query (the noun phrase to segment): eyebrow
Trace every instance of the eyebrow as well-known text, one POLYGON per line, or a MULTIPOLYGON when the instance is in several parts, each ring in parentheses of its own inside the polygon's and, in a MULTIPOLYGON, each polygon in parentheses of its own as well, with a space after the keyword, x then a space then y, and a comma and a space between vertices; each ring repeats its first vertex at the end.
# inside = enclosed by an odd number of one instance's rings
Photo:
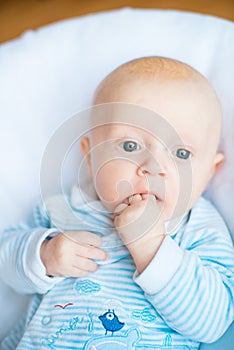
MULTIPOLYGON (((144 135, 141 135, 137 130, 133 130, 138 128, 134 126, 125 125, 127 126, 125 128, 124 125, 113 125, 113 127, 111 126, 106 132, 109 137, 117 138, 122 137, 130 137, 137 138, 142 140, 144 139, 144 135)), ((148 134, 151 136, 153 135, 148 134)), ((145 132, 144 130, 143 132, 145 132)), ((139 129, 140 131, 140 128, 139 129)))
POLYGON ((181 145, 188 146, 193 149, 197 148, 199 145, 198 139, 197 139, 196 135, 192 134, 184 133, 181 135, 179 135, 179 136, 181 140, 181 145))
POLYGON ((137 131, 138 127, 136 126, 130 125, 126 125, 126 128, 124 128, 124 124, 120 123, 115 123, 107 125, 109 126, 107 130, 105 131, 106 135, 110 138, 116 139, 121 138, 135 138, 140 141, 140 142, 149 144, 153 144, 155 139, 169 149, 173 147, 189 148, 194 154, 198 147, 198 143, 196 137, 191 136, 186 133, 180 136, 178 135, 181 142, 177 143, 171 142, 173 143, 167 144, 165 145, 163 141, 158 137, 147 130, 145 130, 139 127, 139 130, 143 133, 141 134, 137 131), (145 140, 145 136, 152 138, 152 142, 151 139, 145 140))

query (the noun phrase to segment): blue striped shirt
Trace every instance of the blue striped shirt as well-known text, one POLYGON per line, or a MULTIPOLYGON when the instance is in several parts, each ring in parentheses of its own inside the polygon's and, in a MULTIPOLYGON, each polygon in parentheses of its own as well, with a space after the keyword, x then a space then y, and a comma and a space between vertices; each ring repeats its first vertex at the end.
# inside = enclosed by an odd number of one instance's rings
POLYGON ((0 239, 0 277, 20 293, 34 293, 26 313, 17 325, 0 346, 0 350, 23 349, 50 349, 115 350, 168 349, 181 350, 198 349, 200 342, 213 342, 223 334, 234 318, 234 255, 233 246, 227 229, 221 217, 211 203, 201 197, 173 234, 167 235, 155 257, 141 274, 137 276, 134 263, 127 249, 122 245, 114 228, 112 219, 99 200, 86 202, 77 197, 77 191, 74 187, 71 197, 64 200, 63 196, 58 195, 47 200, 46 205, 40 205, 35 208, 27 223, 5 230, 0 239), (110 259, 101 263, 98 270, 83 278, 51 278, 47 276, 39 255, 40 245, 46 237, 55 235, 58 231, 83 230, 94 232, 102 237, 103 246, 109 253, 110 259))

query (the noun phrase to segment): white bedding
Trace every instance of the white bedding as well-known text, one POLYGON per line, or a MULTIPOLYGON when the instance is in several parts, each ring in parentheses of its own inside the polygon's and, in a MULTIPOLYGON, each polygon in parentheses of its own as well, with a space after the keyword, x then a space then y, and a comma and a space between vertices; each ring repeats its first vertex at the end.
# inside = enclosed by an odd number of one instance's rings
MULTIPOLYGON (((155 55, 169 56, 191 64, 208 78, 215 88, 221 100, 224 116, 224 126, 221 147, 226 153, 226 162, 208 190, 208 194, 223 215, 233 235, 234 231, 233 201, 234 195, 234 154, 233 150, 234 130, 234 101, 233 97, 234 81, 234 26, 231 22, 213 17, 176 11, 146 10, 126 9, 101 13, 59 22, 42 28, 36 31, 28 31, 19 39, 0 45, 0 116, 1 120, 0 137, 1 160, 0 179, 0 230, 24 218, 26 214, 38 198, 40 189, 39 182, 40 161, 45 147, 51 135, 60 123, 73 114, 90 105, 92 94, 99 81, 116 66, 130 59, 142 56, 155 55)), ((0 282, 0 338, 4 335, 22 311, 26 299, 15 294, 0 282)), ((202 347, 204 349, 233 350, 234 338, 230 330, 228 335, 215 345, 202 347)), ((75 178, 76 164, 74 160, 66 174, 65 187, 68 188, 75 178)))

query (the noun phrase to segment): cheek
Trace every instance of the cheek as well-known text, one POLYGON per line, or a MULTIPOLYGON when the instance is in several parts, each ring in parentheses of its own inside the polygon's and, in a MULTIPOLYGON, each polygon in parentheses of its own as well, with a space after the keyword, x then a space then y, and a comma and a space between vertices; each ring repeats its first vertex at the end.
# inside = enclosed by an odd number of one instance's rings
POLYGON ((211 174, 211 171, 207 168, 203 167, 203 169, 200 168, 195 170, 194 172, 193 181, 193 187, 192 196, 194 199, 195 202, 202 194, 205 190, 209 182, 211 174))
POLYGON ((165 216, 167 220, 168 220, 175 216, 178 216, 178 212, 180 212, 179 207, 181 206, 180 201, 179 195, 180 193, 180 181, 177 175, 171 177, 167 180, 165 182, 165 200, 164 204, 165 216))
POLYGON ((133 179, 134 169, 133 165, 129 164, 125 161, 121 160, 112 160, 101 166, 95 172, 96 175, 94 179, 93 178, 96 191, 99 197, 109 209, 113 209, 117 205, 125 198, 126 193, 131 192, 132 188, 132 183, 133 179))
POLYGON ((205 190, 209 182, 211 174, 211 168, 206 159, 203 159, 192 163, 192 179, 191 183, 190 188, 187 185, 187 190, 190 195, 189 208, 187 209, 191 209, 202 194, 205 190))
POLYGON ((174 217, 180 216, 181 215, 188 210, 189 204, 191 199, 192 189, 192 169, 190 165, 189 167, 179 164, 177 167, 173 166, 169 171, 167 180, 165 182, 166 199, 165 202, 165 210, 166 216, 168 220, 174 217))

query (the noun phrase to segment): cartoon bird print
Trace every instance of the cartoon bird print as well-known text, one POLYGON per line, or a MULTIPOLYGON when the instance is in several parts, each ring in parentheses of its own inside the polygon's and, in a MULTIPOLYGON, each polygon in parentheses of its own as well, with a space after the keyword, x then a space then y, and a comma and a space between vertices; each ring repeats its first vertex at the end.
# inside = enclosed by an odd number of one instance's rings
POLYGON ((108 331, 112 332, 112 336, 113 334, 113 333, 122 329, 125 323, 119 321, 118 317, 117 316, 114 312, 114 310, 111 311, 109 308, 107 312, 102 315, 101 315, 98 317, 101 321, 103 326, 106 330, 105 335, 106 335, 108 331))

